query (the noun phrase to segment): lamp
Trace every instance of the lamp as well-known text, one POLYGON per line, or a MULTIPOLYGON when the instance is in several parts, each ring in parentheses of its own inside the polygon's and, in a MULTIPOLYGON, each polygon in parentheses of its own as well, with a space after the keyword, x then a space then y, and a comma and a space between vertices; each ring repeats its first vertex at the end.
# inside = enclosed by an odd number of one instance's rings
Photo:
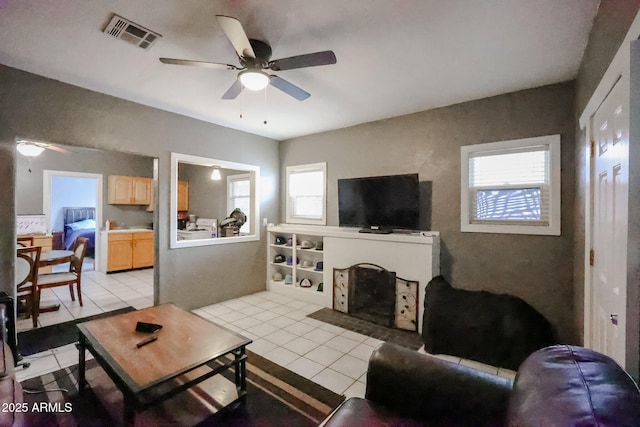
POLYGON ((220 170, 218 166, 214 166, 211 175, 211 180, 217 180, 215 181, 221 180, 221 174, 220 170))
POLYGON ((44 147, 37 145, 23 142, 17 143, 17 151, 21 154, 28 157, 35 157, 40 155, 44 151, 44 147))
POLYGON ((256 91, 264 89, 269 83, 269 76, 265 73, 259 70, 255 69, 249 69, 243 71, 239 73, 239 78, 244 87, 250 90, 256 91))

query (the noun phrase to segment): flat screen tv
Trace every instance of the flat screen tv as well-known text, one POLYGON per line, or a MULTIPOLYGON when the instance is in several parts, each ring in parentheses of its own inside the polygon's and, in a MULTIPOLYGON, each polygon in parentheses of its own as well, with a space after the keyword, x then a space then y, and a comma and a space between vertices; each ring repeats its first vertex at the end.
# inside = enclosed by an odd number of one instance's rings
POLYGON ((393 229, 419 229, 419 195, 418 174, 397 175, 343 179, 338 179, 339 217, 339 225, 346 227, 361 227, 361 231, 388 232, 393 229))

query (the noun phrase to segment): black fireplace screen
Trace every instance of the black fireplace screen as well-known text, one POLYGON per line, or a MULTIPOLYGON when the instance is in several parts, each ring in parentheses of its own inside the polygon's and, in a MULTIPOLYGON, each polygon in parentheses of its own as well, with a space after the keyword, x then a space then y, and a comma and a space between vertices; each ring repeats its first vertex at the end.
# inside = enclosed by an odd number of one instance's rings
POLYGON ((418 281, 410 281, 397 277, 395 273, 376 265, 363 263, 354 265, 345 269, 334 269, 334 309, 347 313, 352 316, 384 326, 417 331, 418 303, 417 299, 418 281))

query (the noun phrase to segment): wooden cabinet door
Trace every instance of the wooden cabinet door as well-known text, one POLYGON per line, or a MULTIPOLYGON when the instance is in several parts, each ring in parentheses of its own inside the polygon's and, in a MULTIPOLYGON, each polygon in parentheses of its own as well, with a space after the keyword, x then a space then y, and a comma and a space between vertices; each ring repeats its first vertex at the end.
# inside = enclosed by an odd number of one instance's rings
POLYGON ((114 175, 108 177, 108 204, 132 204, 132 177, 126 176, 112 176, 114 175))
POLYGON ((108 251, 107 271, 114 271, 130 269, 132 268, 133 251, 132 240, 132 234, 130 233, 109 234, 108 251))
POLYGON ((133 233, 133 268, 151 267, 154 263, 154 241, 152 232, 133 233))
POLYGON ((147 205, 151 203, 152 185, 152 178, 132 177, 132 186, 133 204, 147 205))
POLYGON ((177 209, 179 211, 188 211, 188 182, 180 181, 179 180, 178 185, 177 209))

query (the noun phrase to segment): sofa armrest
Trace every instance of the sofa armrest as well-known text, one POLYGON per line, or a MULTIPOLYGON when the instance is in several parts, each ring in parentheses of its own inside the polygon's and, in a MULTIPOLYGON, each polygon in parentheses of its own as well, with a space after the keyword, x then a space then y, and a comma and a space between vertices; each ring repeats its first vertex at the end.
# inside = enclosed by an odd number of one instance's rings
POLYGON ((366 390, 366 398, 400 415, 433 421, 444 421, 457 424, 502 425, 505 419, 511 391, 511 380, 443 360, 389 343, 383 343, 373 353, 369 361, 366 390))

